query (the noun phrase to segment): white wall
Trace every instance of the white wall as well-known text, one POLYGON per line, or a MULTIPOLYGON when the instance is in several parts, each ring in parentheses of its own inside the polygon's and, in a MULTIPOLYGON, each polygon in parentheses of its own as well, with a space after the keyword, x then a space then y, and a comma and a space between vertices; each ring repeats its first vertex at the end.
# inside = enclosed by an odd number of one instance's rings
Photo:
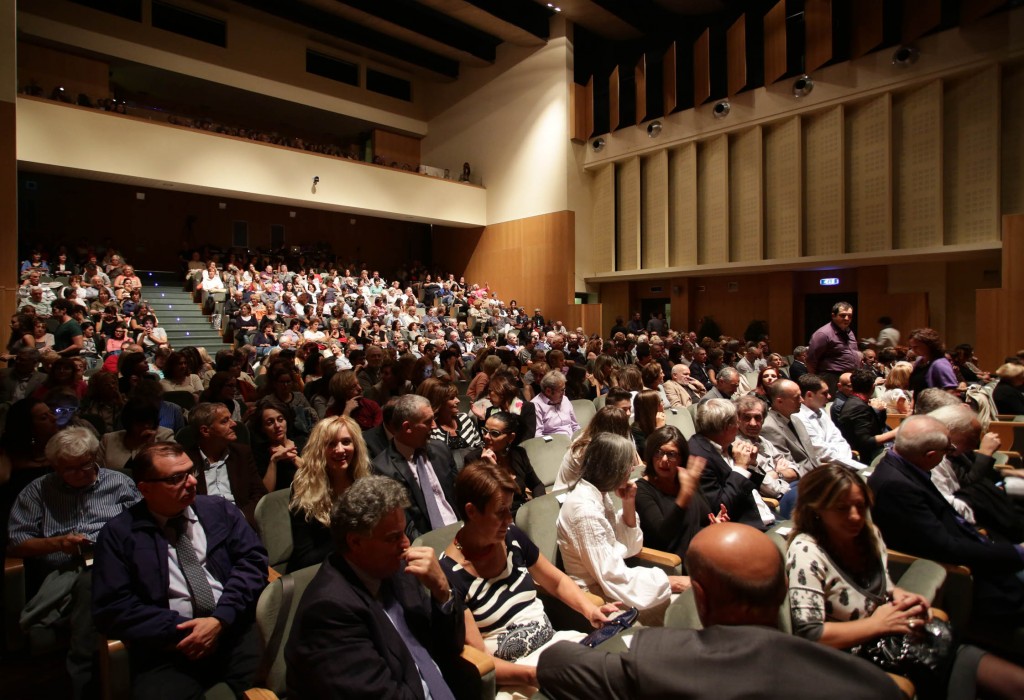
POLYGON ((487 192, 481 188, 353 161, 319 155, 130 118, 29 98, 17 99, 17 158, 29 168, 61 169, 63 173, 92 178, 281 203, 293 203, 298 206, 363 213, 402 220, 458 226, 483 226, 486 222, 487 192), (316 193, 312 192, 312 176, 321 177, 316 193))

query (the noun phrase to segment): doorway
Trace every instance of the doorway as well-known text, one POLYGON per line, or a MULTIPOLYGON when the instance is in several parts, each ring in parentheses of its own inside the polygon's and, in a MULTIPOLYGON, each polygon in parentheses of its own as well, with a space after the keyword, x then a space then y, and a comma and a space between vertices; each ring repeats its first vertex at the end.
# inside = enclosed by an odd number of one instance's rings
POLYGON ((653 313, 654 314, 663 313, 666 320, 670 319, 670 298, 666 297, 662 298, 645 298, 640 300, 641 306, 641 318, 645 329, 653 313))
POLYGON ((858 304, 857 293, 839 292, 806 294, 804 304, 805 309, 803 343, 808 342, 812 334, 818 329, 830 321, 832 308, 837 302, 844 301, 849 302, 854 308, 854 317, 851 328, 857 338, 857 312, 858 304))

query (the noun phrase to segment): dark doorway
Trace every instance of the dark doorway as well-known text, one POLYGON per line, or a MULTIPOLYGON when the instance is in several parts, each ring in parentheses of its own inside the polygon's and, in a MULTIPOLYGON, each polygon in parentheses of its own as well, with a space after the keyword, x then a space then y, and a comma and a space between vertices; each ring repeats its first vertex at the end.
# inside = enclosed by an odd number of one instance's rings
POLYGON ((857 307, 858 301, 856 293, 831 292, 827 293, 807 294, 805 298, 804 337, 803 342, 807 342, 815 331, 830 321, 832 308, 835 303, 842 301, 849 302, 854 308, 854 317, 851 327, 856 337, 857 329, 857 307))
POLYGON ((649 298, 641 299, 641 318, 645 328, 652 315, 653 314, 664 313, 667 320, 669 317, 669 307, 670 299, 667 297, 663 298, 649 298))

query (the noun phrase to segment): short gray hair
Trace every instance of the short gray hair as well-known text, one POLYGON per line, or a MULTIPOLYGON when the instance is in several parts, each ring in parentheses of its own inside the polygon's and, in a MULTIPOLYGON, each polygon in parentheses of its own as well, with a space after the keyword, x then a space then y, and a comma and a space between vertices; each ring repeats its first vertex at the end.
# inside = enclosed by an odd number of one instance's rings
POLYGON ((972 433, 976 430, 974 423, 978 418, 972 409, 965 404, 943 406, 926 414, 944 424, 950 432, 962 435, 972 433))
POLYGON ((612 433, 598 433, 585 449, 581 462, 581 477, 590 483, 603 493, 612 491, 621 485, 629 475, 637 461, 637 453, 634 441, 630 438, 612 433))
POLYGON ((727 366, 721 369, 718 374, 717 379, 730 381, 734 379, 738 379, 740 375, 738 370, 732 367, 727 366))
POLYGON ((45 447, 45 457, 50 464, 63 460, 77 459, 87 455, 95 456, 99 449, 99 443, 92 431, 84 427, 69 427, 52 436, 48 441, 45 447))
POLYGON ((331 531, 334 542, 339 551, 346 551, 348 547, 346 539, 347 535, 355 533, 368 534, 379 524, 381 520, 396 509, 410 507, 410 500, 406 489, 396 481, 382 476, 369 476, 356 480, 335 502, 331 511, 331 531))
POLYGON ((698 405, 695 418, 695 426, 698 433, 705 436, 714 435, 720 433, 730 426, 737 416, 737 411, 734 403, 726 399, 710 399, 698 405))
POLYGON ((201 402, 191 409, 189 413, 189 424, 194 425, 198 427, 211 426, 215 420, 218 412, 222 409, 230 412, 226 405, 221 403, 207 402, 201 402))
POLYGON ((429 407, 430 403, 428 399, 417 394, 407 394, 398 398, 395 404, 391 423, 391 427, 397 430, 406 422, 411 422, 417 419, 424 407, 429 407))
POLYGON ((933 417, 924 415, 913 415, 903 421, 896 435, 895 448, 898 453, 909 460, 922 457, 927 453, 933 451, 945 450, 949 444, 949 439, 944 425, 933 417))
POLYGON ((792 353, 794 357, 805 353, 809 350, 808 346, 801 345, 794 348, 792 353))
POLYGON ((741 397, 735 402, 736 408, 738 415, 756 408, 760 409, 763 417, 766 415, 767 410, 765 404, 760 398, 749 394, 741 397))
POLYGON ((541 380, 540 385, 542 389, 555 388, 560 388, 566 384, 565 375, 559 370, 550 370, 541 380))
POLYGON ((954 406, 963 405, 963 402, 943 389, 935 387, 931 387, 919 392, 915 398, 914 414, 929 414, 938 409, 945 406, 954 406))

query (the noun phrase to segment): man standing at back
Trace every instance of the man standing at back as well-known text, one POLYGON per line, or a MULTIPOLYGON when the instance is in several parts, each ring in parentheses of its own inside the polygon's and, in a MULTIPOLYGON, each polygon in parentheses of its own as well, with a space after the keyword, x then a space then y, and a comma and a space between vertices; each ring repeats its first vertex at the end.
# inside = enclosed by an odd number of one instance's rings
POLYGON ((841 301, 833 305, 831 321, 817 330, 811 337, 806 360, 806 364, 810 371, 818 375, 828 384, 830 393, 835 394, 839 375, 845 372, 852 372, 861 364, 856 337, 850 327, 853 319, 853 307, 849 302, 841 301))
POLYGON ((721 523, 704 529, 694 538, 686 555, 686 569, 691 577, 694 598, 703 629, 648 628, 636 631, 628 652, 620 655, 566 642, 557 643, 541 654, 537 675, 544 693, 554 700, 620 698, 661 700, 672 697, 705 698, 759 697, 768 700, 818 699, 827 694, 846 700, 894 700, 903 697, 896 685, 875 666, 850 654, 783 633, 777 630, 778 610, 788 592, 781 554, 768 537, 754 529, 737 523, 721 523), (770 678, 782 668, 794 682, 775 683, 770 678))

